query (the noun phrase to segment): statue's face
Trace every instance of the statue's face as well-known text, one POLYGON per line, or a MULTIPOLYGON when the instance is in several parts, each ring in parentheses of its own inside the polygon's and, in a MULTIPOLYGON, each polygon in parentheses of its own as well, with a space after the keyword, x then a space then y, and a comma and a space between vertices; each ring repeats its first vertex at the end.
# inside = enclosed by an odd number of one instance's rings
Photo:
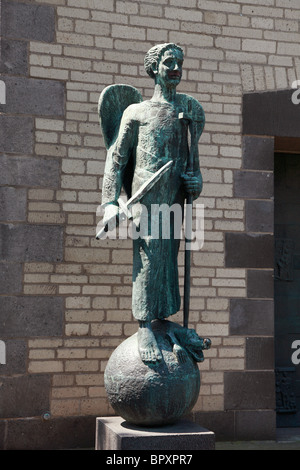
POLYGON ((168 87, 176 87, 180 83, 182 75, 183 58, 183 54, 177 49, 170 49, 164 52, 161 57, 156 71, 156 75, 157 81, 159 81, 163 84, 168 87))

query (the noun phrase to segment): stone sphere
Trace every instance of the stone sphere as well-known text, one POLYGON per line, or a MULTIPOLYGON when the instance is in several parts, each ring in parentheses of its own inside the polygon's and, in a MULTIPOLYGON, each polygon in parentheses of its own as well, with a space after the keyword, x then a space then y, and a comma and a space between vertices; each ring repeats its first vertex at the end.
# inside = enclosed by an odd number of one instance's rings
POLYGON ((170 341, 168 334, 173 328, 183 328, 175 322, 163 321, 153 321, 152 326, 158 345, 162 351, 163 360, 156 364, 146 364, 141 360, 138 349, 137 333, 128 338, 118 346, 112 354, 105 369, 104 382, 109 401, 115 412, 129 423, 141 426, 155 426, 173 423, 192 410, 197 400, 200 389, 200 375, 197 363, 190 355, 186 354, 185 362, 179 362, 173 351, 173 346, 170 341))

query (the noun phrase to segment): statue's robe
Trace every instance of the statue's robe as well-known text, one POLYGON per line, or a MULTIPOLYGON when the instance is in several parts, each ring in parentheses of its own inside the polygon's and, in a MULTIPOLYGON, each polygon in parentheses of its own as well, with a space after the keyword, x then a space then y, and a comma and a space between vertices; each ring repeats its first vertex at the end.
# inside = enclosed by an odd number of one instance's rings
MULTIPOLYGON (((135 318, 141 321, 166 318, 180 310, 180 298, 178 276, 178 254, 180 241, 178 231, 178 216, 169 219, 163 217, 159 224, 159 238, 151 232, 151 219, 157 221, 154 217, 153 208, 166 204, 170 207, 176 203, 183 210, 185 195, 181 175, 186 171, 188 155, 188 124, 177 117, 180 112, 187 112, 187 104, 186 95, 177 94, 176 106, 163 102, 147 101, 130 105, 123 113, 117 138, 108 151, 104 175, 102 195, 102 205, 116 204, 123 185, 128 187, 126 168, 132 168, 131 195, 135 193, 154 173, 170 160, 173 162, 172 166, 140 201, 144 210, 139 218, 135 220, 137 233, 140 229, 145 229, 145 216, 148 220, 147 233, 133 240, 133 278, 132 311, 135 318), (167 227, 170 232, 169 238, 164 231, 167 227)), ((195 152, 194 175, 200 175, 198 152, 195 152)))

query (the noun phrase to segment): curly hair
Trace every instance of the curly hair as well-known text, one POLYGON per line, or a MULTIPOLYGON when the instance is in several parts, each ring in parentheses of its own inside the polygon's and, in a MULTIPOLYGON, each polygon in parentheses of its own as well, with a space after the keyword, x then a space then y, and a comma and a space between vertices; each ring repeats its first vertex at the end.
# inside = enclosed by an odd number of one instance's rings
POLYGON ((183 49, 179 46, 174 43, 165 43, 163 44, 159 44, 151 48, 146 54, 144 60, 144 66, 147 73, 151 78, 154 78, 155 76, 152 69, 153 64, 157 64, 165 51, 174 48, 178 50, 183 54, 183 49))

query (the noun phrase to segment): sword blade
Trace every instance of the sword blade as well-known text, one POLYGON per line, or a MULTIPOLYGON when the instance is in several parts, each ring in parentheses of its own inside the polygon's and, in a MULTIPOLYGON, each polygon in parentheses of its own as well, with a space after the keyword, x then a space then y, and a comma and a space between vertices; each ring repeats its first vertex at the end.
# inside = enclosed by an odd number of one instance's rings
MULTIPOLYGON (((121 205, 119 213, 118 222, 124 219, 130 212, 130 208, 135 204, 140 201, 143 196, 152 188, 165 172, 166 173, 172 165, 174 161, 169 161, 164 165, 147 180, 131 198, 127 201, 125 205, 121 205)), ((109 221, 106 226, 101 229, 96 235, 96 239, 101 239, 108 230, 109 221)))
POLYGON ((131 198, 127 201, 126 205, 128 209, 140 200, 156 183, 161 177, 164 173, 169 170, 173 163, 174 162, 170 160, 148 179, 131 198))

